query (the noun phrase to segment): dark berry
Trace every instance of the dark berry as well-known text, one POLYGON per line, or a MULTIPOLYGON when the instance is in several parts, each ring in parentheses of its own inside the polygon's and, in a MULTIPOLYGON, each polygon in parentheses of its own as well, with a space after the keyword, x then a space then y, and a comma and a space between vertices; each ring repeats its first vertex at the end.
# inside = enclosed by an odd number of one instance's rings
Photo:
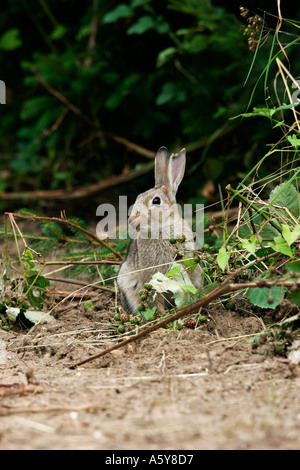
POLYGON ((189 328, 195 328, 196 323, 194 319, 192 318, 188 318, 185 322, 185 326, 189 328))
POLYGON ((120 318, 121 322, 124 322, 122 323, 129 321, 129 315, 126 313, 122 313, 121 315, 120 313, 120 318))

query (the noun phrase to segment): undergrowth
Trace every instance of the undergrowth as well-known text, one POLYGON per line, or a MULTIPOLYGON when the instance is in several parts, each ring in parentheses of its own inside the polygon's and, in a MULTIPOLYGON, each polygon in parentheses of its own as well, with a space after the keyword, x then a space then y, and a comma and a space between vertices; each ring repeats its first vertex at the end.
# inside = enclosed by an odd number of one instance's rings
MULTIPOLYGON (((170 313, 182 309, 182 317, 189 315, 187 321, 180 318, 164 325, 173 328, 206 328, 208 322, 205 312, 205 301, 199 313, 193 313, 193 305, 198 306, 200 301, 214 294, 217 299, 219 291, 224 307, 238 312, 242 301, 250 314, 260 317, 264 326, 259 334, 251 339, 254 351, 268 344, 274 354, 285 355, 295 339, 299 338, 300 324, 300 250, 299 149, 300 145, 299 102, 292 93, 292 87, 300 89, 299 82, 292 76, 292 65, 288 63, 287 50, 293 43, 299 43, 300 37, 293 40, 274 55, 271 49, 269 61, 258 79, 268 83, 271 67, 276 64, 277 70, 273 81, 277 105, 267 94, 264 108, 250 110, 252 95, 246 113, 235 118, 250 119, 268 119, 272 127, 282 131, 281 137, 243 178, 235 189, 227 183, 221 202, 224 214, 220 223, 206 217, 204 246, 189 259, 180 248, 181 240, 169 240, 178 245, 177 256, 166 276, 160 275, 163 291, 172 291, 176 306, 170 313), (203 270, 203 287, 197 290, 189 282, 188 274, 199 262, 203 270), (265 171, 264 166, 270 158, 278 160, 278 169, 270 175, 265 171), (279 87, 279 76, 282 81, 279 87)), ((6 247, 2 255, 1 268, 0 314, 3 328, 11 328, 18 321, 27 327, 44 319, 51 320, 51 313, 55 315, 55 306, 49 309, 47 303, 51 290, 51 282, 59 272, 75 282, 83 275, 84 281, 83 288, 102 288, 114 293, 114 284, 119 266, 126 252, 128 241, 119 239, 112 241, 99 239, 82 220, 75 218, 49 218, 24 209, 14 214, 6 212, 3 232, 6 247), (20 231, 18 219, 40 226, 40 235, 20 231), (9 240, 11 236, 14 241, 17 253, 14 258, 10 253, 9 240), (55 253, 55 259, 47 259, 55 253)), ((115 316, 109 321, 119 333, 135 333, 137 326, 161 319, 155 308, 151 308, 151 299, 158 293, 157 274, 140 291, 141 301, 140 314, 133 319, 118 307, 115 316)), ((264 40, 260 36, 254 49, 256 54, 264 40)), ((293 22, 295 28, 299 28, 299 23, 293 22)))

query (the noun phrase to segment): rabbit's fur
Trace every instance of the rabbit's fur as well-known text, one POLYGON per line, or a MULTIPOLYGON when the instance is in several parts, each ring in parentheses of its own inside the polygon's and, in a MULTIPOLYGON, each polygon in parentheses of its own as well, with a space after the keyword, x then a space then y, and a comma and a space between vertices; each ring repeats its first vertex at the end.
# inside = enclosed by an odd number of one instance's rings
MULTIPOLYGON (((120 293, 120 302, 126 313, 137 314, 137 306, 142 302, 138 292, 144 288, 144 284, 149 282, 152 276, 157 272, 166 273, 170 268, 175 257, 175 253, 179 248, 169 242, 170 236, 185 236, 185 242, 180 245, 180 249, 185 251, 186 256, 193 256, 193 252, 196 248, 192 231, 188 223, 181 218, 176 203, 176 193, 184 174, 186 157, 185 149, 168 157, 168 150, 162 146, 158 151, 155 158, 155 187, 141 194, 137 198, 128 221, 129 225, 129 233, 139 227, 139 231, 135 234, 135 238, 131 240, 126 257, 120 268, 117 281, 120 293)), ((197 265, 193 272, 188 272, 192 283, 197 289, 201 284, 202 278, 200 265, 197 265)))

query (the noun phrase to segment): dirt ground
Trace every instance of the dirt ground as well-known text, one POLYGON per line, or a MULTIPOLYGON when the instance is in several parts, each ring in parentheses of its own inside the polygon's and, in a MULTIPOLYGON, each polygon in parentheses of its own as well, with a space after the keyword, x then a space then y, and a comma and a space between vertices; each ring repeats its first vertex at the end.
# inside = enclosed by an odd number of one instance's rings
POLYGON ((73 308, 61 312, 59 318, 28 331, 0 331, 0 363, 1 385, 17 384, 23 387, 23 393, 13 393, 11 387, 0 387, 8 393, 0 398, 0 449, 45 450, 93 450, 159 450, 300 449, 300 377, 295 374, 277 357, 253 349, 248 340, 254 334, 262 330, 261 320, 248 312, 243 315, 226 310, 217 303, 211 304, 206 312, 209 323, 194 330, 186 328, 179 330, 161 329, 142 339, 74 369, 70 366, 102 350, 110 344, 105 328, 114 312, 114 296, 102 291, 93 301, 93 307, 87 308, 83 300, 72 301, 73 308), (26 388, 28 373, 34 383, 26 388))

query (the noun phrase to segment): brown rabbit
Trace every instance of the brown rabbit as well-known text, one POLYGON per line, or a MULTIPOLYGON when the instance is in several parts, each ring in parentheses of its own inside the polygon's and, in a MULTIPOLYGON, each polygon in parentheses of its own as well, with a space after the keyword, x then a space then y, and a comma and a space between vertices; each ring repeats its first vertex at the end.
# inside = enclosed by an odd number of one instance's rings
MULTIPOLYGON (((187 222, 182 219, 176 203, 176 192, 185 172, 186 151, 184 149, 168 158, 168 150, 162 146, 158 151, 155 158, 155 187, 141 194, 137 198, 128 221, 129 225, 129 234, 134 236, 130 243, 125 261, 123 262, 119 271, 117 282, 119 288, 121 305, 127 313, 137 314, 137 307, 141 302, 139 292, 157 271, 166 274, 174 260, 177 249, 176 245, 170 243, 170 237, 185 235, 185 242, 181 245, 181 249, 185 250, 188 256, 193 256, 193 252, 196 248, 191 228, 187 222)), ((197 288, 202 284, 201 268, 198 264, 194 271, 188 273, 192 284, 197 288)))

